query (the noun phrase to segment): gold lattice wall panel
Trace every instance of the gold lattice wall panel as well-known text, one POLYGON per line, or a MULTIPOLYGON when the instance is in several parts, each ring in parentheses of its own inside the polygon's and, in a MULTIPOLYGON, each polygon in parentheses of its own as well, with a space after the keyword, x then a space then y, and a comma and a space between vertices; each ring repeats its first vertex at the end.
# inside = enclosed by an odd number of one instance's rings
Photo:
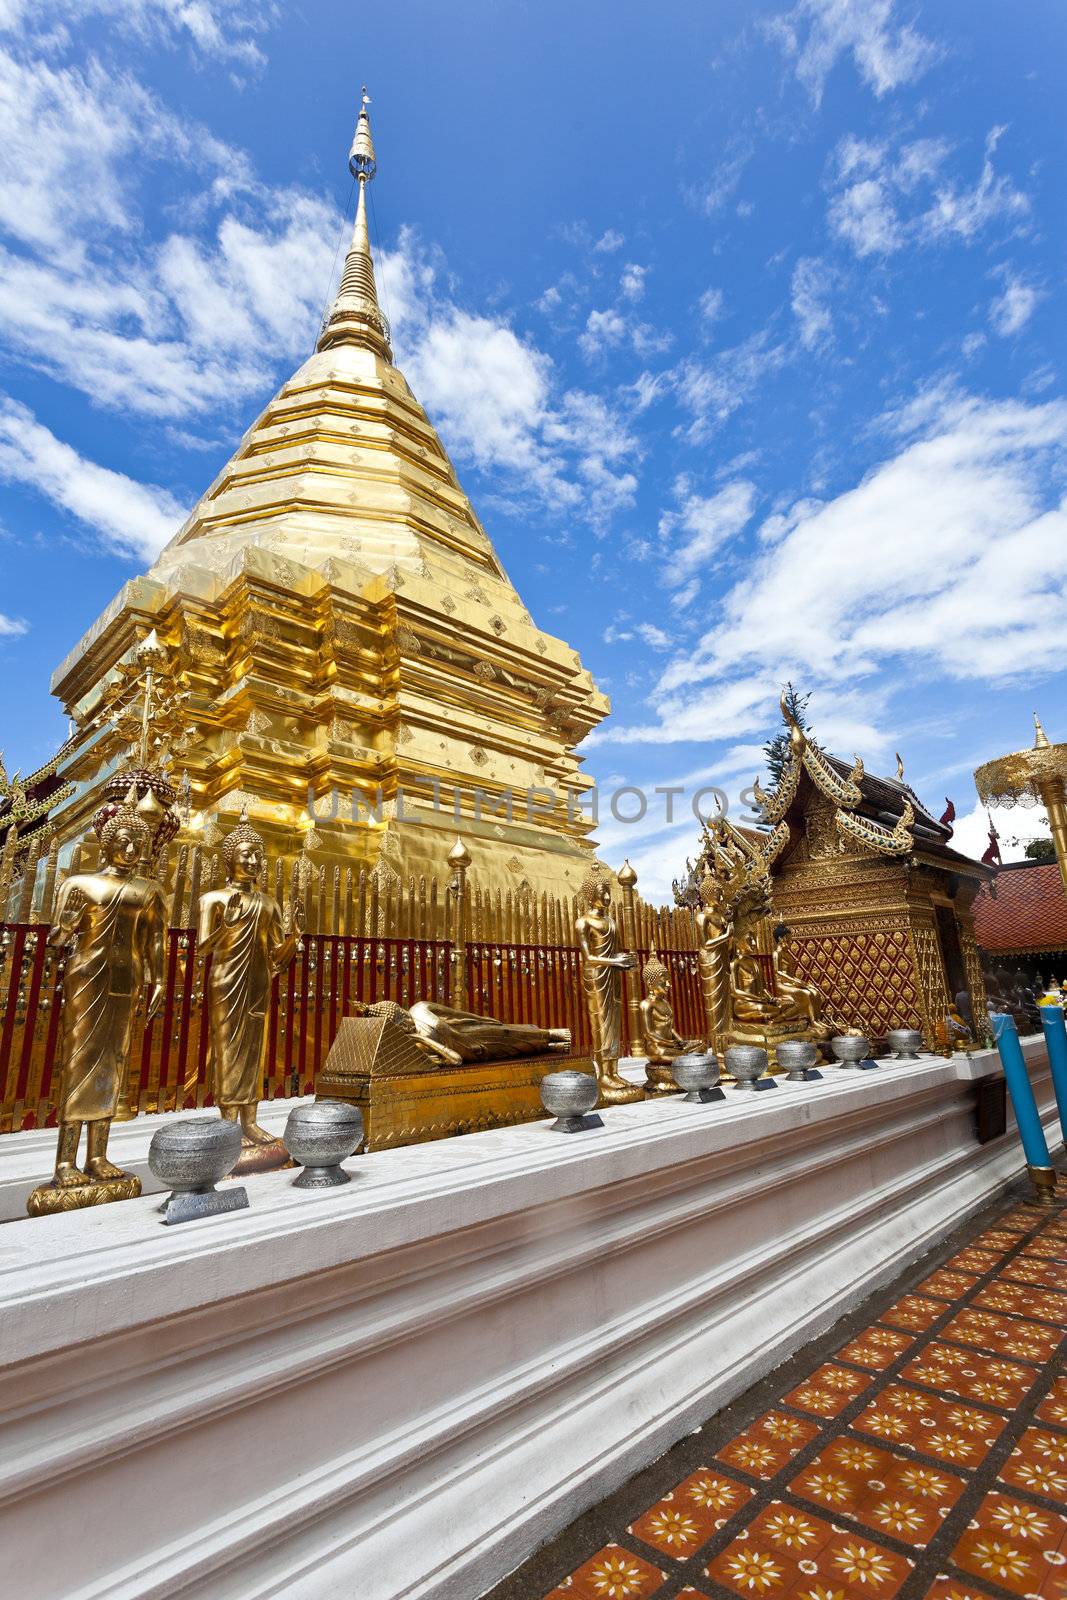
POLYGON ((899 928, 841 933, 830 936, 798 936, 795 941, 796 959, 802 977, 818 987, 834 1014, 872 1034, 883 1035, 894 1027, 922 1025, 913 958, 907 928, 899 928))
POLYGON ((943 962, 936 931, 932 925, 916 923, 912 931, 923 1012, 922 1026, 927 1046, 935 1049, 937 1042, 937 1026, 945 1017, 949 997, 943 962))

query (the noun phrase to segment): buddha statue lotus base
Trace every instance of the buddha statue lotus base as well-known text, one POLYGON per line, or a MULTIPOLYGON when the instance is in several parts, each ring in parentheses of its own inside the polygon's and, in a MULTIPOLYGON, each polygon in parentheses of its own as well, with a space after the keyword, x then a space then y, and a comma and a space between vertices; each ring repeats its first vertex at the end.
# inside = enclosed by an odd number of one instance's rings
POLYGON ((345 1018, 316 1081, 316 1100, 340 1100, 357 1105, 363 1113, 367 1148, 370 1152, 536 1120, 544 1117, 539 1088, 544 1075, 570 1069, 591 1072, 589 1058, 552 1051, 530 1057, 467 1061, 457 1065, 437 1062, 417 1045, 414 1034, 385 1016, 345 1018))
POLYGON ((809 1041, 813 1038, 811 1029, 793 1020, 787 1022, 745 1023, 735 1025, 729 1032, 729 1045, 755 1045, 767 1050, 769 1063, 768 1070, 773 1073, 782 1071, 777 1062, 777 1045, 789 1041, 809 1041))
POLYGON ((295 1165, 281 1138, 273 1138, 267 1142, 252 1141, 246 1138, 242 1142, 242 1148, 236 1164, 228 1176, 233 1179, 276 1170, 295 1165))
POLYGON ((134 1174, 124 1173, 115 1178, 91 1180, 72 1186, 62 1186, 52 1182, 41 1184, 32 1191, 27 1200, 27 1214, 32 1217, 47 1216, 139 1197, 142 1191, 140 1179, 134 1174))

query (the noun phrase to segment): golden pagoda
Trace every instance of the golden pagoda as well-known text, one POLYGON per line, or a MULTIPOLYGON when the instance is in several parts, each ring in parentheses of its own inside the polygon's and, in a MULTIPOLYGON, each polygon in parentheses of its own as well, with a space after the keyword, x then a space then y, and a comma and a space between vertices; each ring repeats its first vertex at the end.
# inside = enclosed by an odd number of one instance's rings
POLYGON ((610 709, 574 650, 536 626, 506 574, 434 429, 392 359, 389 328, 379 306, 366 219, 366 188, 376 171, 365 93, 348 162, 358 187, 357 215, 340 286, 313 354, 279 390, 148 573, 127 583, 54 674, 52 687, 79 727, 60 774, 77 791, 54 819, 64 844, 85 828, 107 780, 130 754, 107 707, 153 631, 173 681, 181 683, 186 738, 173 742, 173 778, 187 768, 192 807, 227 828, 244 806, 274 855, 296 855, 310 833, 317 859, 407 877, 440 870, 460 823, 484 882, 561 893, 578 888, 591 854, 579 800, 589 786, 573 748, 610 709))

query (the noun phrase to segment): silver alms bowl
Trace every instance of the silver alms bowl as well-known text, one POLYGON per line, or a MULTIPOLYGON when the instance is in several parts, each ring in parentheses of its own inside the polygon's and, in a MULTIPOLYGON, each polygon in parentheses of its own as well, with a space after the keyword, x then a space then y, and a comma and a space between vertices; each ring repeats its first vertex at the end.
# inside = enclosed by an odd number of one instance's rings
POLYGON ((165 1122, 153 1135, 148 1152, 148 1164, 154 1175, 173 1193, 208 1192, 233 1169, 241 1153, 242 1133, 240 1122, 216 1116, 190 1118, 165 1122))
POLYGON ((914 1060, 918 1059, 920 1049, 923 1043, 923 1036, 920 1030, 905 1028, 891 1030, 888 1034, 888 1043, 898 1060, 914 1060))
POLYGON ((852 1035, 834 1036, 830 1042, 832 1052, 839 1065, 846 1068, 856 1066, 868 1056, 869 1042, 865 1037, 852 1035))
POLYGON ((752 1090, 757 1080, 761 1078, 767 1069, 768 1061, 768 1052, 761 1047, 745 1045, 729 1047, 725 1052, 725 1064, 727 1072, 735 1078, 737 1088, 743 1090, 752 1090))
POLYGON ((787 1081, 800 1082, 807 1081, 805 1077, 806 1072, 815 1066, 818 1058, 818 1052, 815 1044, 810 1040, 781 1041, 776 1048, 777 1064, 786 1070, 787 1081))
POLYGON ((557 1119, 554 1125, 556 1131, 571 1132, 581 1131, 587 1126, 584 1119, 596 1106, 600 1088, 594 1075, 574 1070, 566 1070, 548 1074, 542 1078, 540 1086, 541 1101, 546 1111, 557 1119))
POLYGON ((684 1101, 688 1103, 706 1103, 712 1099, 722 1099, 721 1091, 713 1096, 707 1092, 718 1086, 720 1076, 718 1062, 714 1052, 687 1053, 674 1058, 671 1064, 671 1071, 677 1085, 684 1092, 684 1101))
POLYGON ((352 1155, 362 1142, 364 1134, 363 1115, 358 1107, 344 1102, 318 1101, 294 1107, 288 1117, 283 1137, 287 1151, 304 1169, 294 1181, 294 1188, 324 1188, 342 1185, 350 1181, 350 1176, 339 1164, 352 1155))

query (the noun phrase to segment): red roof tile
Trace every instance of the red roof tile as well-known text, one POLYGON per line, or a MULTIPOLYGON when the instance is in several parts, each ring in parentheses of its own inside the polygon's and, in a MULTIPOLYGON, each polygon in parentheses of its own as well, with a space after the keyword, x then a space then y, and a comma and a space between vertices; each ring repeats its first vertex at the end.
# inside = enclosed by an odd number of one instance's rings
POLYGON ((974 903, 974 915, 978 944, 988 951, 1019 953, 1027 951, 1067 950, 1067 900, 1057 863, 1020 862, 1007 864, 998 871, 993 885, 983 885, 974 903))

